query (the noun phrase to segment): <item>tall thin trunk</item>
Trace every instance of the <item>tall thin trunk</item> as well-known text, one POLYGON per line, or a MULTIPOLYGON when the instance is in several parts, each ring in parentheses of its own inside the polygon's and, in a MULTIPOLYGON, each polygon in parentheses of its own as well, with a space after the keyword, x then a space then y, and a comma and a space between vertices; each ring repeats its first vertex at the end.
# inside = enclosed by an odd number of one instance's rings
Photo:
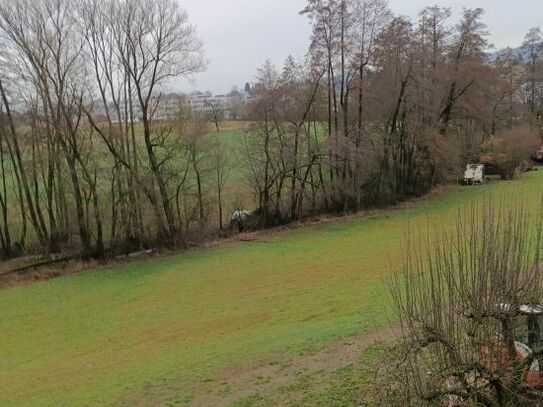
MULTIPOLYGON (((3 225, 0 225, 0 230, 4 256, 7 258, 11 257, 11 245, 12 247, 11 239, 8 210, 8 193, 6 175, 6 170, 4 154, 4 128, 0 128, 0 160, 1 182, 2 189, 0 192, 0 208, 2 212, 2 219, 3 225)), ((21 216, 25 216, 25 214, 21 212, 21 216)))
POLYGON ((49 248, 49 243, 47 229, 45 225, 43 217, 39 208, 38 204, 34 205, 29 183, 26 172, 21 150, 19 144, 14 122, 9 103, 1 79, 0 81, 0 93, 6 112, 7 119, 11 136, 11 143, 17 168, 16 172, 18 172, 27 202, 29 215, 40 243, 45 248, 49 248))

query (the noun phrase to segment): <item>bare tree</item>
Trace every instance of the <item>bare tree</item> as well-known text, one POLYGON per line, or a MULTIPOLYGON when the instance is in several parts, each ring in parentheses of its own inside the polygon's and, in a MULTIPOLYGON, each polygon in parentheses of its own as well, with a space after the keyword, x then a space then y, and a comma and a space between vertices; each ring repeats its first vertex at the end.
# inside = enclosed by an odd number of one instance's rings
POLYGON ((152 103, 158 86, 171 78, 189 75, 202 69, 204 65, 202 57, 202 46, 195 34, 194 28, 189 24, 187 13, 180 9, 174 0, 138 0, 127 4, 126 8, 119 10, 122 14, 117 16, 122 22, 120 28, 116 33, 117 49, 121 62, 131 78, 142 118, 144 141, 150 168, 157 184, 166 222, 165 231, 169 237, 174 237, 176 230, 174 216, 169 193, 160 170, 161 165, 156 153, 156 142, 153 138, 152 123, 152 103))
POLYGON ((4 258, 9 258, 12 254, 12 247, 9 217, 9 213, 8 210, 10 203, 8 188, 8 183, 12 182, 8 177, 8 167, 9 163, 6 158, 8 156, 7 145, 5 141, 7 131, 5 122, 3 119, 4 114, 1 112, 2 121, 0 119, 0 209, 1 213, 0 220, 0 244, 4 258))
POLYGON ((212 141, 211 160, 215 176, 215 183, 217 196, 218 218, 220 231, 222 232, 224 228, 224 205, 225 201, 224 190, 229 177, 231 157, 232 151, 229 151, 229 146, 227 141, 219 135, 217 133, 212 141))
POLYGON ((448 91, 443 102, 443 107, 439 115, 440 125, 440 134, 446 135, 452 117, 453 111, 457 102, 473 85, 476 79, 466 75, 470 65, 469 62, 478 59, 481 61, 483 57, 483 52, 487 44, 486 38, 487 34, 486 30, 486 26, 481 20, 484 13, 484 9, 465 9, 463 13, 463 18, 456 28, 455 36, 450 49, 451 68, 448 91))
MULTIPOLYGON (((153 1, 138 0, 124 3, 110 2, 105 11, 110 14, 98 17, 108 21, 110 36, 103 39, 96 30, 101 29, 99 25, 87 27, 87 35, 94 60, 95 71, 98 78, 101 72, 110 72, 112 67, 107 46, 112 42, 113 54, 122 68, 120 74, 126 87, 118 100, 129 101, 124 111, 116 114, 128 121, 133 141, 135 137, 133 124, 136 110, 141 118, 147 164, 158 190, 152 185, 144 185, 139 182, 154 209, 160 233, 172 239, 176 233, 176 222, 172 204, 173 192, 169 190, 162 169, 171 157, 169 153, 159 151, 164 145, 164 132, 154 114, 161 98, 159 88, 172 78, 191 75, 204 67, 202 44, 196 35, 194 27, 189 24, 186 12, 178 7, 177 2, 170 0, 153 1), (165 155, 166 160, 159 157, 165 155)), ((94 121, 93 124, 118 162, 128 169, 135 179, 141 181, 138 172, 138 161, 135 142, 131 142, 133 158, 127 157, 112 141, 112 137, 101 129, 94 121)), ((109 85, 110 89, 107 94, 113 99, 118 111, 119 102, 114 99, 119 93, 112 89, 114 78, 111 72, 107 82, 101 90, 102 98, 107 107, 105 86, 109 85)))
POLYGON ((223 108, 219 102, 212 100, 206 99, 204 104, 207 109, 209 113, 210 120, 215 126, 217 132, 221 131, 220 130, 220 125, 224 118, 225 113, 223 108))
POLYGON ((351 149, 353 150, 350 155, 354 158, 350 168, 351 187, 350 187, 355 207, 359 208, 362 204, 362 179, 361 174, 363 166, 363 158, 362 145, 363 139, 367 137, 364 126, 366 78, 369 68, 374 65, 375 51, 378 39, 393 15, 388 8, 388 2, 384 0, 356 0, 352 6, 354 22, 351 27, 356 49, 352 64, 356 67, 357 75, 353 76, 353 81, 356 77, 357 97, 357 121, 351 149))
POLYGON ((455 226, 428 233, 425 238, 408 235, 405 242, 402 264, 395 274, 391 287, 394 300, 401 319, 401 343, 399 359, 404 373, 402 384, 410 399, 407 404, 447 405, 520 406, 534 405, 530 398, 533 394, 534 386, 541 381, 538 370, 534 371, 534 362, 542 356, 541 338, 533 329, 538 325, 534 315, 540 315, 543 289, 541 274, 542 212, 528 211, 519 201, 496 204, 488 200, 459 211, 455 226), (530 333, 522 329, 524 318, 529 321, 530 333), (519 344, 528 338, 531 349, 519 344))
POLYGON ((537 65, 543 51, 543 37, 539 27, 534 27, 527 33, 522 47, 528 54, 530 74, 529 106, 532 114, 536 113, 536 71, 537 65))

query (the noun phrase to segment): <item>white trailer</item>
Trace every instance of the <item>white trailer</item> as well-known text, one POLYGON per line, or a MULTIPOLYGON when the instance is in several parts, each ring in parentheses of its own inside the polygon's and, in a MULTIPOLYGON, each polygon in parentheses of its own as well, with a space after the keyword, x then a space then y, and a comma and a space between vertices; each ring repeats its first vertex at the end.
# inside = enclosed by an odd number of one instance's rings
POLYGON ((469 185, 482 185, 484 182, 485 165, 481 164, 468 164, 465 171, 464 176, 464 184, 469 185))

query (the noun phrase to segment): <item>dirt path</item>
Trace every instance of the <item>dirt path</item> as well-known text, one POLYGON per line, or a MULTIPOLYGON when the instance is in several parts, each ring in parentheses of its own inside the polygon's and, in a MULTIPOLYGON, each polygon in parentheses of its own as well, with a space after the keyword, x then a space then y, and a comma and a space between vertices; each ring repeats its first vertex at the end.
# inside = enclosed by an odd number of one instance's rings
POLYGON ((364 334, 324 345, 313 354, 289 354, 258 364, 250 364, 222 370, 218 375, 218 383, 222 383, 229 389, 226 395, 216 391, 212 392, 203 390, 195 395, 193 399, 188 405, 192 407, 214 407, 227 406, 238 400, 246 398, 257 393, 265 397, 270 395, 280 387, 293 383, 302 376, 318 372, 330 374, 337 370, 356 362, 365 349, 376 342, 390 340, 395 337, 395 328, 389 327, 376 332, 364 334))

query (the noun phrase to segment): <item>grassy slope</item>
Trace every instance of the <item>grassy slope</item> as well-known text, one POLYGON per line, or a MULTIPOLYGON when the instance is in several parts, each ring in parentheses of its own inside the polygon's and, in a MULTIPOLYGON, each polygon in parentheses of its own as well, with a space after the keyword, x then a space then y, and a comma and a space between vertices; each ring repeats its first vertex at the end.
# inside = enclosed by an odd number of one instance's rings
POLYGON ((212 377, 216 368, 262 357, 269 352, 298 351, 329 340, 377 328, 387 323, 383 307, 387 301, 386 283, 383 278, 389 261, 397 255, 401 235, 409 224, 417 230, 423 230, 428 219, 448 224, 459 206, 490 191, 500 196, 523 195, 535 208, 543 188, 543 172, 528 174, 517 183, 499 183, 479 188, 452 188, 442 195, 411 205, 408 209, 389 211, 372 217, 349 219, 330 224, 323 224, 287 232, 263 234, 258 242, 232 243, 175 256, 107 268, 0 292, 0 405, 100 405, 112 403, 127 394, 138 392, 147 386, 175 380, 183 383, 184 391, 178 400, 190 399, 192 385, 212 377))

